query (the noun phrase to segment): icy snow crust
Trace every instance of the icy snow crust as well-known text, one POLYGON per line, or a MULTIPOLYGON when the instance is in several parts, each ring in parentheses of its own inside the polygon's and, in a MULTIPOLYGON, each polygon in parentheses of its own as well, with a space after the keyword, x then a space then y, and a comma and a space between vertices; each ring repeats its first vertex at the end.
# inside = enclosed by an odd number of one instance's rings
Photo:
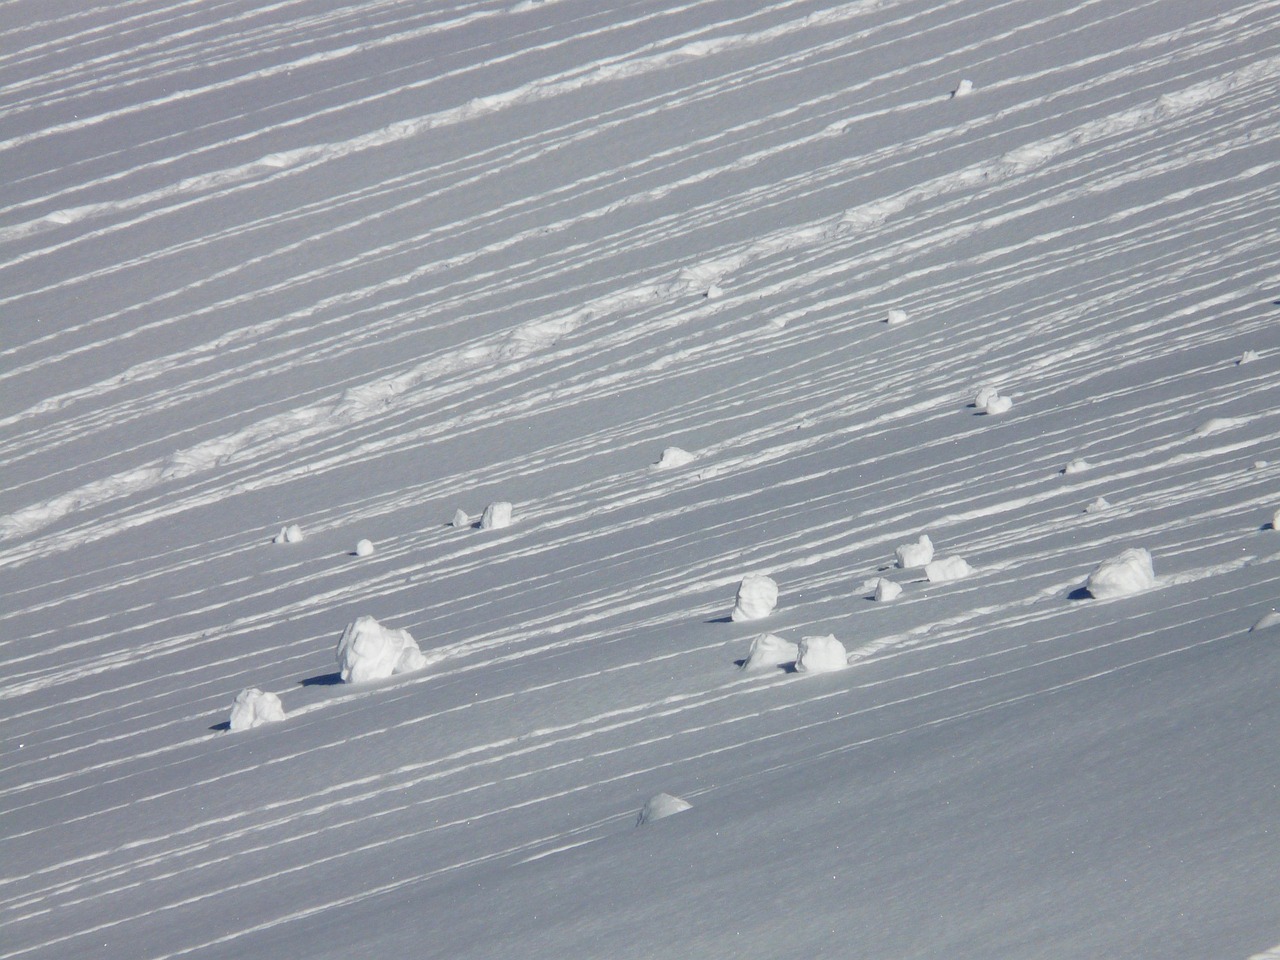
POLYGON ((20 960, 456 958, 1072 958, 1245 960, 1280 943, 1276 914, 1280 534, 1278 227, 1280 6, 1255 0, 624 2, 554 1, 11 2, 0 17, 0 745, 0 956, 20 960), (1152 554, 1159 589, 1095 601, 1083 587, 1093 566, 1138 545, 1152 554), (963 556, 976 574, 931 584, 923 566, 895 568, 895 548, 928 532, 942 560, 963 556), (783 594, 764 619, 729 622, 740 578, 767 571, 783 594), (287 720, 229 734, 230 704, 244 690, 279 696, 287 720), (659 790, 694 802, 691 813, 635 830, 638 808, 659 790), (338 635, 369 612, 383 622, 336 665, 338 635), (478 530, 496 503, 514 503, 512 527, 478 530), (408 649, 407 626, 429 665, 396 674, 408 649), (296 522, 305 540, 270 543, 296 522))

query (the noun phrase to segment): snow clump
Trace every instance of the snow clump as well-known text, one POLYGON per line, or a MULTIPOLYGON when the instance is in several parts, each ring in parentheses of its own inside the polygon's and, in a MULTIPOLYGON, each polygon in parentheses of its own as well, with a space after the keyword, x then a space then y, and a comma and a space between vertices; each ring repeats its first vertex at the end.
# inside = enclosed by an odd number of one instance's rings
POLYGON ((1082 458, 1075 458, 1065 465, 1062 472, 1067 475, 1083 472, 1091 468, 1092 465, 1086 460, 1082 458))
POLYGON ((667 446, 662 452, 660 459, 655 465, 658 469, 674 469, 691 463, 695 458, 693 454, 675 446, 667 446))
POLYGON ((891 326, 906 323, 909 317, 906 311, 898 308, 888 310, 885 323, 891 326))
POLYGON ((959 83, 957 87, 952 93, 952 98, 957 98, 966 96, 972 93, 974 86, 972 81, 967 79, 962 79, 959 83))
POLYGON ((374 547, 371 541, 367 539, 360 539, 355 546, 355 554, 359 557, 366 557, 371 555, 375 552, 374 547))
POLYGON ((1092 513, 1101 512, 1111 508, 1111 504, 1104 497, 1100 496, 1085 507, 1085 512, 1092 513))
POLYGON ((404 629, 383 627, 374 617, 364 616, 347 625, 340 639, 336 654, 342 680, 348 683, 359 683, 418 670, 426 665, 426 660, 412 636, 404 629))
POLYGON ((1156 586, 1151 555, 1145 548, 1129 548, 1114 558, 1104 561, 1089 575, 1085 587, 1089 594, 1096 599, 1106 599, 1134 594, 1156 586))
POLYGON ((1237 361, 1237 365, 1244 365, 1256 361, 1260 359, 1260 354, 1254 350, 1250 349, 1244 351, 1240 358, 1237 361))
POLYGON ((776 606, 778 598, 778 587, 775 581, 766 575, 758 574, 748 574, 741 582, 737 592, 735 605, 730 618, 735 622, 760 619, 769 615, 776 606))
POLYGON ((832 635, 805 637, 799 642, 795 666, 796 673, 816 673, 829 672, 845 668, 848 664, 848 657, 844 645, 832 635))
POLYGON ((229 725, 231 731, 236 732, 253 728, 267 723, 285 720, 285 714, 280 701, 277 695, 254 688, 247 688, 237 695, 231 710, 229 725))
POLYGON ((460 508, 456 510, 450 524, 456 529, 460 529, 470 526, 470 520, 469 515, 460 508))
POLYGON ((974 572, 972 567, 962 558, 958 556, 952 556, 947 558, 930 562, 925 567, 925 575, 930 582, 943 582, 961 579, 968 576, 974 572))
POLYGON ((637 826, 641 826, 692 808, 692 803, 666 793, 659 793, 648 799, 640 811, 637 818, 637 826))
POLYGON ((881 577, 877 579, 874 590, 874 599, 879 602, 884 602, 893 600, 900 596, 904 589, 897 583, 889 579, 881 577))
POLYGON ((989 385, 979 388, 972 405, 980 412, 990 415, 1000 414, 1008 411, 1013 405, 1011 398, 1000 395, 996 387, 989 385))
POLYGON ((798 645, 774 634, 762 634, 753 640, 747 656, 742 665, 743 670, 755 670, 786 665, 795 662, 798 656, 798 645))
POLYGON ((900 545, 895 549, 896 566, 905 569, 924 567, 934 558, 934 546, 927 534, 922 534, 916 543, 900 545))
POLYGON ((1270 528, 1273 530, 1280 530, 1280 507, 1273 514, 1270 523, 1270 528))
POLYGON ((481 529, 497 529, 504 528, 510 525, 512 521, 513 506, 510 502, 500 501, 489 504, 484 510, 481 521, 481 529))
POLYGON ((304 540, 304 534, 302 529, 298 524, 294 523, 282 527, 280 531, 273 539, 273 543, 279 544, 288 543, 294 543, 304 540))

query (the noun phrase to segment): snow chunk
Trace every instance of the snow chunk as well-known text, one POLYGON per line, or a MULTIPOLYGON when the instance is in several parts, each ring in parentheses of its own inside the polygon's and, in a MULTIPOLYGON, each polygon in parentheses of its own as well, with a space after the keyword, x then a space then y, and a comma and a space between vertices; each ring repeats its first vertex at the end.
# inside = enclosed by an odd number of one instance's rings
POLYGON ((1244 365, 1256 361, 1260 359, 1260 354, 1254 350, 1250 349, 1244 351, 1240 358, 1236 361, 1237 365, 1244 365))
POLYGON ((1280 507, 1273 514, 1270 523, 1270 528, 1273 530, 1280 530, 1280 507))
POLYGON ((1085 512, 1092 513, 1101 512, 1110 509, 1111 505, 1104 497, 1100 496, 1085 507, 1085 512))
POLYGON ((1013 406, 1011 398, 1000 395, 996 387, 987 385, 980 388, 975 397, 973 404, 979 411, 991 415, 1007 412, 1013 406))
POLYGON ((660 459, 655 465, 658 469, 672 469, 684 466, 692 462, 696 459, 694 455, 676 446, 667 446, 662 452, 660 459))
POLYGON ((298 542, 304 540, 304 534, 301 527, 296 523, 282 527, 279 533, 274 537, 272 542, 278 544, 298 542))
POLYGON ((344 631, 338 645, 336 656, 342 680, 348 683, 358 683, 419 670, 426 664, 426 659, 408 630, 382 627, 374 617, 364 616, 349 624, 344 631))
POLYGON ((998 395, 988 401, 984 408, 986 415, 999 415, 1007 412, 1013 407, 1013 401, 1009 396, 998 395))
POLYGON ((708 299, 719 299, 723 294, 722 288, 717 283, 713 283, 704 291, 704 296, 708 299))
POLYGON ((231 731, 236 732, 253 728, 266 723, 275 722, 285 719, 285 714, 280 701, 277 695, 254 688, 247 688, 237 695, 231 710, 229 726, 231 731))
POLYGON ((680 798, 664 793, 659 793, 648 799, 640 811, 637 818, 637 826, 641 826, 692 808, 692 804, 680 798))
POLYGON ((958 556, 953 556, 928 563, 925 567, 925 575, 930 582, 943 582, 961 579, 968 576, 974 572, 972 567, 962 558, 958 556))
POLYGON ((504 528, 510 525, 512 521, 513 506, 510 502, 500 501, 489 504, 484 510, 481 521, 481 529, 497 529, 504 528))
POLYGON ((358 557, 366 557, 371 555, 375 552, 374 547, 371 541, 367 539, 360 539, 355 546, 355 552, 358 557))
POLYGON ((457 509, 450 524, 455 528, 460 529, 465 528, 470 526, 470 522, 469 515, 461 509, 457 509))
POLYGON ((753 640, 747 657, 741 667, 745 670, 754 670, 780 666, 795 662, 798 656, 798 645, 773 634, 762 634, 753 640))
POLYGON ((890 601, 896 598, 902 594, 903 588, 898 583, 886 578, 878 578, 874 591, 874 600, 881 602, 890 601))
POLYGON ((1272 610, 1259 619, 1250 629, 1250 632, 1277 627, 1280 627, 1280 613, 1272 610))
POLYGON ((905 310, 895 308, 888 311, 885 322, 889 325, 898 325, 908 322, 909 316, 905 310))
POLYGON ((805 637, 799 642, 795 670, 801 673, 816 673, 829 672, 845 668, 848 664, 847 652, 843 644, 832 635, 805 637))
POLYGON ((966 79, 962 79, 955 90, 951 94, 952 98, 957 98, 966 96, 972 93, 974 86, 971 80, 966 79))
POLYGON ((1089 575, 1085 587, 1092 597, 1102 599, 1124 596, 1137 593, 1155 586, 1155 582, 1151 554, 1143 548, 1128 548, 1116 557, 1103 562, 1089 575))
POLYGON ((741 581, 736 597, 736 602, 730 618, 735 622, 760 619, 769 615, 777 604, 778 596, 778 588, 776 582, 768 576, 760 574, 749 574, 741 581))
POLYGON ((895 549, 896 566, 905 569, 924 567, 934 558, 934 546, 928 535, 922 534, 916 543, 900 545, 895 549))
POLYGON ((1083 472, 1091 468, 1092 465, 1086 460, 1082 458, 1075 458, 1065 465, 1062 472, 1067 475, 1083 472))

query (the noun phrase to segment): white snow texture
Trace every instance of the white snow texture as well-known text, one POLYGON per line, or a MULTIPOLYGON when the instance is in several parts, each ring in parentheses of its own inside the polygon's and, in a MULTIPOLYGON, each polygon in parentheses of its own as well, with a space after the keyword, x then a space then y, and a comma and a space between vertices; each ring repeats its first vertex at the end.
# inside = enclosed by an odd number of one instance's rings
POLYGON ((730 618, 735 622, 761 619, 768 616, 774 609, 778 601, 779 591, 776 582, 765 574, 749 574, 742 579, 737 592, 735 605, 730 618))
POLYGON ((336 656, 342 681, 349 683, 360 683, 418 670, 425 666, 426 660, 412 636, 405 629, 384 627, 372 616, 362 616, 346 627, 339 641, 336 656))
POLYGON ((1150 589, 1156 583, 1151 555, 1145 548, 1128 548, 1115 557, 1102 562, 1088 577, 1085 588, 1094 599, 1105 599, 1130 595, 1150 589))
POLYGON ((286 718, 280 699, 276 694, 263 691, 257 688, 247 688, 237 695, 231 710, 229 724, 231 731, 235 732, 250 729, 266 723, 277 722, 286 718))

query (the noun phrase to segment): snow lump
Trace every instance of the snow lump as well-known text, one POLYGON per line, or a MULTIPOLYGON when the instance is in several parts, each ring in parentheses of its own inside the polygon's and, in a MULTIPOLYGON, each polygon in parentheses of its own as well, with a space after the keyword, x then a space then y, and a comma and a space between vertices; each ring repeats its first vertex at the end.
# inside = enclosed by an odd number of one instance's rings
POLYGON ((953 556, 931 562, 925 565, 925 574, 930 582, 942 582, 958 580, 968 576, 973 573, 973 568, 962 558, 958 556, 953 556))
POLYGON ((360 539, 355 546, 355 554, 360 557, 366 557, 371 555, 375 552, 374 547, 371 541, 367 539, 360 539))
POLYGON ((880 577, 876 580, 874 590, 874 599, 879 602, 884 602, 894 600, 902 594, 903 590, 901 585, 887 578, 880 577))
POLYGON ((908 569, 923 567, 933 559, 934 553, 934 546, 928 535, 922 534, 914 544, 905 544, 897 547, 895 552, 896 564, 899 568, 908 569))
POLYGON ((1151 554, 1143 548, 1128 548, 1114 558, 1102 562, 1088 577, 1085 588, 1091 596, 1097 599, 1104 599, 1129 595, 1154 587, 1155 581, 1151 554))
POLYGON ((786 665, 795 662, 798 656, 798 645, 774 634, 762 634, 754 639, 747 656, 742 665, 743 670, 755 670, 786 665))
POLYGON ((658 793, 647 800, 637 816, 637 826, 641 826, 692 808, 692 803, 666 793, 658 793))
POLYGON ((342 680, 348 683, 358 683, 419 670, 426 664, 426 659, 408 630, 384 627, 373 617, 363 616, 348 625, 341 636, 336 654, 342 680))
POLYGON ((658 469, 674 469, 689 464, 695 459, 694 455, 683 449, 675 446, 667 446, 662 452, 660 459, 655 465, 658 469))
POLYGON ((504 528, 510 525, 512 521, 513 506, 510 502, 500 501, 489 504, 484 510, 481 521, 481 529, 497 529, 504 528))
POLYGON ((772 612, 778 601, 778 588, 776 582, 766 575, 758 574, 749 574, 741 581, 736 597, 736 602, 730 617, 735 622, 765 618, 772 612))
POLYGON ((285 719, 285 714, 280 701, 277 695, 254 688, 247 688, 236 697, 231 710, 229 725, 231 731, 236 732, 253 728, 266 723, 275 722, 285 719))
POLYGON ((295 523, 282 527, 280 531, 273 539, 273 543, 279 544, 300 542, 304 539, 304 534, 301 527, 295 523))
POLYGON ((805 637, 798 643, 798 653, 795 664, 795 671, 801 673, 816 673, 829 672, 845 668, 848 664, 847 652, 843 644, 832 635, 805 637))

